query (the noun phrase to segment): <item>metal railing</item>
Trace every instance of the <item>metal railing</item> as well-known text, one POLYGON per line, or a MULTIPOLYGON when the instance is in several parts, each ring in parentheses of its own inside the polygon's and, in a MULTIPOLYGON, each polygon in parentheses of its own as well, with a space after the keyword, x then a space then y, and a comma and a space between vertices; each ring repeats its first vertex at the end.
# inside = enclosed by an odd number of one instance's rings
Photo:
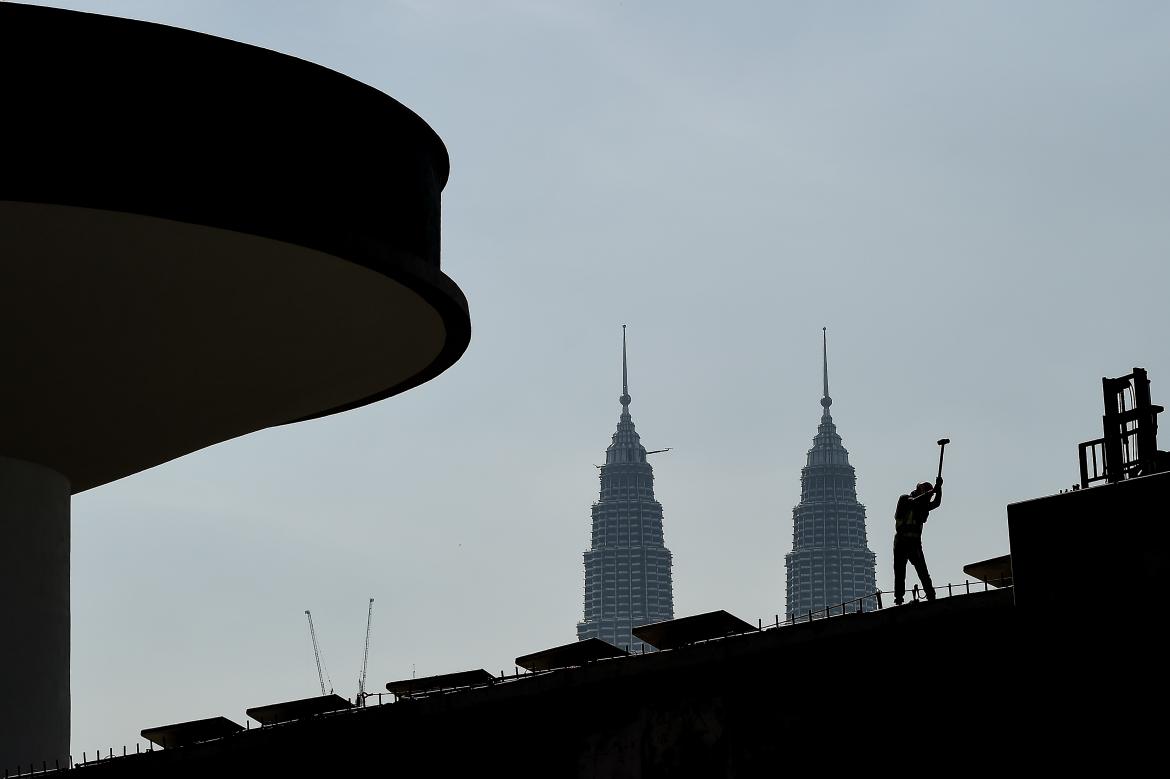
MULTIPOLYGON (((892 595, 892 592, 878 589, 874 593, 818 609, 790 615, 781 621, 778 614, 774 616, 773 624, 765 626, 762 621, 757 621, 760 630, 787 626, 851 614, 865 613, 896 607, 897 603, 888 605, 884 603, 883 596, 892 595), (867 602, 877 607, 866 606, 867 602)), ((1002 577, 998 579, 972 581, 968 579, 960 584, 948 583, 935 588, 935 597, 950 597, 990 590, 993 586, 999 589, 1005 589, 1013 586, 1012 577, 1002 577)), ((926 599, 925 591, 917 584, 908 592, 911 604, 926 599)))

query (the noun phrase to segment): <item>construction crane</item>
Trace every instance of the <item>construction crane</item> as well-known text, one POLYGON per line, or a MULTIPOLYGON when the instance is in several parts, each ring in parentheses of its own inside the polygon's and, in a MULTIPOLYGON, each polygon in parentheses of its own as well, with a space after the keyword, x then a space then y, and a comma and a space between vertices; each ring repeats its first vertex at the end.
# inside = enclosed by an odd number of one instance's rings
MULTIPOLYGON (((314 626, 311 615, 310 610, 305 610, 309 625, 311 640, 318 672, 321 693, 322 697, 326 695, 325 680, 328 676, 327 666, 323 669, 323 661, 320 652, 314 626)), ((329 694, 333 694, 333 686, 331 678, 329 678, 329 694)))
POLYGON ((358 694, 355 702, 359 706, 364 706, 367 695, 365 691, 367 672, 371 625, 372 619, 372 607, 375 599, 370 598, 369 602, 367 618, 367 625, 363 661, 359 681, 358 694))

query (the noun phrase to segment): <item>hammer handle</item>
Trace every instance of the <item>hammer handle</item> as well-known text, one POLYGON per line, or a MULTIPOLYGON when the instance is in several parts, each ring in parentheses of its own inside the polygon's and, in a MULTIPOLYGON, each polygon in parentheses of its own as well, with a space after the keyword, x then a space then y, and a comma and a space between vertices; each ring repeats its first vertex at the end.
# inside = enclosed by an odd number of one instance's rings
POLYGON ((941 479, 941 477, 943 466, 943 457, 945 452, 945 448, 946 444, 940 444, 940 455, 938 473, 938 478, 941 479))

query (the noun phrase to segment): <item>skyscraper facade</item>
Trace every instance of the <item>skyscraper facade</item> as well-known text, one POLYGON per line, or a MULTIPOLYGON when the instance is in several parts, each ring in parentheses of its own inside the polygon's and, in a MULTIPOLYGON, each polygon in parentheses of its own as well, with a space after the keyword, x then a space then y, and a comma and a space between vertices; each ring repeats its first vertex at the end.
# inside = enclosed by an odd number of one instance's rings
MULTIPOLYGON (((857 501, 855 473, 831 416, 828 384, 826 331, 824 335, 824 392, 821 401, 823 411, 819 427, 801 474, 801 499, 793 511, 793 550, 786 555, 786 613, 789 618, 805 618, 810 613, 863 597, 866 611, 876 606, 872 596, 876 591, 875 554, 868 548, 864 506, 857 501)), ((855 611, 860 604, 852 602, 845 610, 855 611)))
POLYGON ((592 537, 590 549, 584 553, 585 582, 584 619, 577 626, 578 639, 599 638, 626 650, 635 651, 650 649, 632 635, 631 631, 635 626, 673 619, 672 556, 664 544, 662 505, 655 500, 652 468, 630 415, 625 330, 623 324, 623 393, 620 398, 622 411, 600 472, 600 498, 592 507, 592 537))

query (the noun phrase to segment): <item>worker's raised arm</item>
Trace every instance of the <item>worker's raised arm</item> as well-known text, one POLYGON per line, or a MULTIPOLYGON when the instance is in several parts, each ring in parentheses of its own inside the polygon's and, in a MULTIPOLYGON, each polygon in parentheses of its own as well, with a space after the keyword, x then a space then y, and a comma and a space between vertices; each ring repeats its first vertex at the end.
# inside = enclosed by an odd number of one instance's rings
POLYGON ((931 511, 941 505, 942 497, 942 485, 943 481, 941 477, 936 478, 935 487, 932 494, 932 498, 928 506, 931 511))
POLYGON ((920 493, 907 496, 907 500, 917 509, 925 508, 929 509, 932 505, 931 501, 934 493, 934 489, 925 483, 920 485, 923 489, 920 493))

